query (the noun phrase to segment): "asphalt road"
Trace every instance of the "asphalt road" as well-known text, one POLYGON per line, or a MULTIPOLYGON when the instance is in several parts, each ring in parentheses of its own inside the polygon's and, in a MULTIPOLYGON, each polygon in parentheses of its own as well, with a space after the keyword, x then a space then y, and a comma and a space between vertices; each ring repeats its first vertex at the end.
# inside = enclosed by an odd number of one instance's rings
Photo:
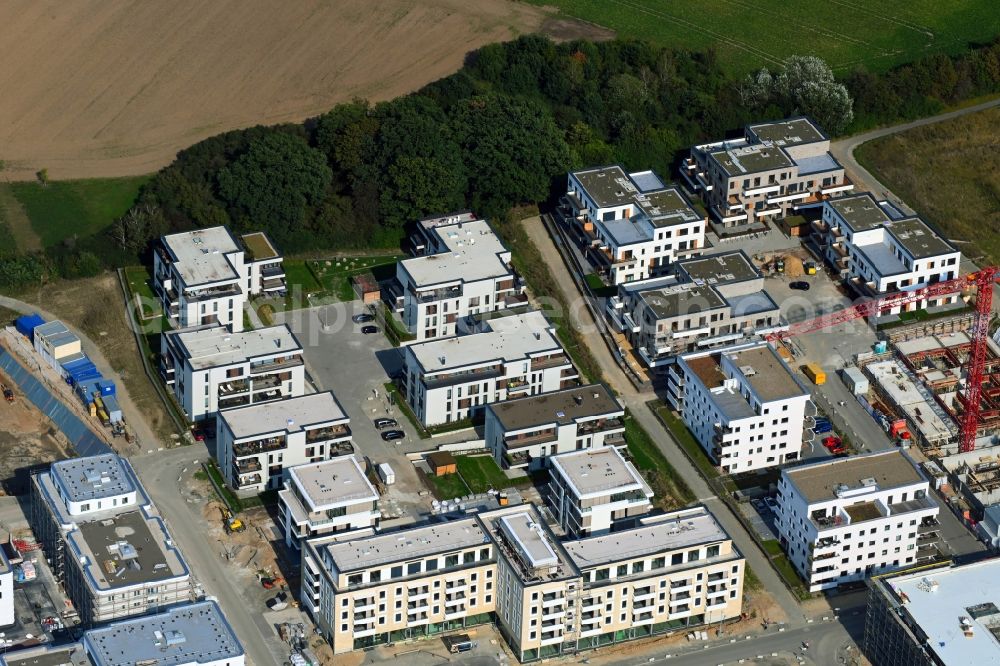
POLYGON ((868 141, 919 127, 944 121, 981 111, 1000 105, 1000 99, 995 99, 980 104, 926 118, 874 130, 842 139, 831 143, 831 151, 835 158, 841 163, 856 186, 855 191, 870 191, 880 198, 886 196, 894 202, 902 205, 906 212, 913 213, 911 209, 854 159, 854 150, 860 145, 868 141))
POLYGON ((209 454, 202 445, 197 444, 165 451, 133 457, 131 461, 143 484, 160 512, 195 577, 208 595, 214 596, 242 643, 249 661, 255 666, 263 666, 282 663, 288 659, 287 651, 282 651, 276 638, 270 642, 264 639, 274 635, 259 611, 251 606, 233 585, 233 578, 226 570, 215 543, 205 537, 201 512, 202 501, 184 492, 184 481, 198 469, 198 462, 207 458, 209 454))

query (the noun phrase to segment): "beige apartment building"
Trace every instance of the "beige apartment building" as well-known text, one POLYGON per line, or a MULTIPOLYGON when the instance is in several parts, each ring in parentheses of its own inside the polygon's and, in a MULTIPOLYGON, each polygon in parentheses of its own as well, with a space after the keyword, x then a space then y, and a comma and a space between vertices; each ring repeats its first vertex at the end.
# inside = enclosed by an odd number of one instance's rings
POLYGON ((469 517, 376 534, 371 528, 307 541, 303 548, 301 601, 337 654, 383 644, 439 634, 489 622, 494 623, 520 661, 529 662, 624 641, 727 621, 741 614, 744 559, 727 535, 704 506, 642 519, 634 528, 574 541, 559 541, 531 503, 485 511, 469 517))

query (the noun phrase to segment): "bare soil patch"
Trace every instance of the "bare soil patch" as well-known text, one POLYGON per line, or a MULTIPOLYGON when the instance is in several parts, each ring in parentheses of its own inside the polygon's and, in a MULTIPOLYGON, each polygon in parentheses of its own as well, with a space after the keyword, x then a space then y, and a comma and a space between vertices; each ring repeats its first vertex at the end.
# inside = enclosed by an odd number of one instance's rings
POLYGON ((6 91, 0 109, 0 140, 8 178, 31 179, 39 168, 46 168, 53 179, 134 175, 151 172, 170 162, 178 150, 219 132, 252 125, 299 121, 357 96, 379 101, 407 93, 458 69, 468 53, 482 45, 537 30, 548 13, 539 8, 503 0, 308 0, 292 3, 240 0, 153 2, 82 0, 69 3, 56 0, 13 0, 0 6, 0 89, 6 91))
POLYGON ((101 371, 108 365, 125 386, 118 386, 118 397, 126 419, 137 433, 144 450, 174 443, 176 433, 162 402, 144 373, 140 355, 127 320, 124 301, 115 274, 107 273, 97 277, 60 282, 20 296, 24 300, 36 304, 84 334, 98 349, 100 356, 92 359, 101 371))
POLYGON ((556 41, 586 40, 591 41, 607 41, 615 38, 617 32, 613 30, 588 21, 562 16, 554 16, 545 20, 541 27, 540 32, 556 41))

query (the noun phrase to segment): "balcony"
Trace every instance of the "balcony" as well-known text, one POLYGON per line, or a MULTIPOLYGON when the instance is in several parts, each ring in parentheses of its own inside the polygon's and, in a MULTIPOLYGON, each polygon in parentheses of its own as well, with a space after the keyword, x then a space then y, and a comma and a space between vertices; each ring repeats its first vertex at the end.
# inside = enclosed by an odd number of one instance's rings
POLYGON ((611 419, 602 419, 580 423, 578 427, 578 435, 586 435, 613 430, 624 429, 624 422, 617 418, 611 419))
POLYGON ((303 365, 301 354, 293 355, 250 364, 250 375, 258 374, 262 374, 303 365))
POLYGON ((351 429, 346 425, 337 425, 309 430, 305 431, 305 443, 312 444, 337 439, 349 438, 352 434, 351 429))
POLYGON ((250 398, 248 394, 244 394, 236 397, 225 397, 219 396, 218 406, 220 410, 243 406, 250 404, 250 398))
POLYGON ((232 298, 242 295, 239 285, 234 284, 221 287, 208 289, 185 291, 184 298, 186 302, 199 302, 224 298, 232 298))
POLYGON ((564 603, 566 599, 563 595, 549 594, 543 595, 542 604, 543 608, 547 608, 556 605, 560 605, 564 603))
POLYGON ((569 359, 563 354, 559 354, 541 358, 531 358, 531 371, 537 371, 566 365, 570 363, 569 359))
POLYGON ((841 184, 833 184, 820 188, 820 194, 825 195, 830 195, 842 192, 853 190, 855 186, 851 180, 846 176, 843 176, 841 184))
POLYGON ((281 263, 264 266, 260 271, 262 278, 266 278, 285 277, 285 272, 281 263))
POLYGON ((266 278, 261 280, 261 289, 266 292, 286 290, 286 284, 283 278, 279 277, 280 278, 266 278))
POLYGON ((548 429, 532 434, 522 434, 511 436, 505 438, 505 445, 508 450, 526 447, 532 445, 551 442, 557 440, 557 431, 554 429, 548 429))
POLYGON ((236 443, 233 446, 233 452, 235 457, 241 457, 261 454, 286 448, 287 444, 285 437, 273 437, 248 442, 236 443))
POLYGON ((772 182, 761 185, 754 186, 743 190, 743 196, 748 197, 764 194, 770 194, 780 192, 782 186, 776 182, 772 182))
POLYGON ((427 390, 431 390, 444 387, 459 385, 475 382, 480 382, 500 377, 502 373, 500 366, 489 366, 491 367, 473 371, 446 373, 429 377, 425 375, 421 380, 427 390))
POLYGON ((506 452, 504 455, 504 459, 510 468, 515 468, 529 465, 531 463, 532 457, 527 451, 520 451, 516 452, 506 452))
POLYGON ((262 483, 262 476, 259 474, 255 474, 248 477, 242 477, 238 478, 235 484, 236 489, 240 489, 258 485, 262 483))
POLYGON ((220 398, 249 392, 250 388, 249 380, 243 379, 221 383, 218 388, 218 395, 220 398))
POLYGON ((238 475, 253 472, 259 472, 263 468, 258 458, 252 458, 245 460, 235 460, 233 465, 235 470, 238 475))

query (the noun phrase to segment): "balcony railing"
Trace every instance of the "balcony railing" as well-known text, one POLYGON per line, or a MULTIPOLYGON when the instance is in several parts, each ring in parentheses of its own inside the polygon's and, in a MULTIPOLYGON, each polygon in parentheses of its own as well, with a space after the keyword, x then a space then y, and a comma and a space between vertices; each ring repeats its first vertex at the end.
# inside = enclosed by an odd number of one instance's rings
POLYGON ((185 291, 184 297, 187 302, 198 302, 239 296, 242 293, 238 285, 233 284, 217 288, 199 290, 185 291))
POLYGON ((615 418, 611 419, 605 419, 585 422, 578 425, 578 434, 583 435, 612 430, 620 429, 624 427, 623 423, 620 419, 615 418))
POLYGON ((508 450, 520 448, 541 443, 545 443, 556 440, 557 436, 557 431, 553 429, 550 429, 533 434, 510 436, 505 439, 505 445, 508 450))
POLYGON ((260 474, 255 474, 248 477, 244 477, 238 478, 235 485, 237 489, 241 488, 258 485, 262 482, 262 478, 260 474))
POLYGON ((287 444, 285 437, 277 437, 234 444, 233 447, 234 456, 241 457, 274 451, 286 448, 287 444))
POLYGON ((293 356, 289 356, 251 364, 250 369, 250 374, 261 374, 271 372, 282 369, 299 366, 303 364, 302 356, 298 354, 293 356))
POLYGON ((261 471, 262 467, 260 461, 256 458, 252 458, 247 460, 238 460, 234 461, 234 469, 238 474, 242 474, 261 471))
POLYGON ((548 368, 565 365, 569 363, 569 359, 565 355, 560 354, 544 358, 531 358, 531 370, 536 371, 548 368))
POLYGON ((337 425, 310 430, 307 430, 305 434, 305 441, 308 444, 336 439, 340 439, 351 436, 352 432, 350 428, 346 425, 337 425))

